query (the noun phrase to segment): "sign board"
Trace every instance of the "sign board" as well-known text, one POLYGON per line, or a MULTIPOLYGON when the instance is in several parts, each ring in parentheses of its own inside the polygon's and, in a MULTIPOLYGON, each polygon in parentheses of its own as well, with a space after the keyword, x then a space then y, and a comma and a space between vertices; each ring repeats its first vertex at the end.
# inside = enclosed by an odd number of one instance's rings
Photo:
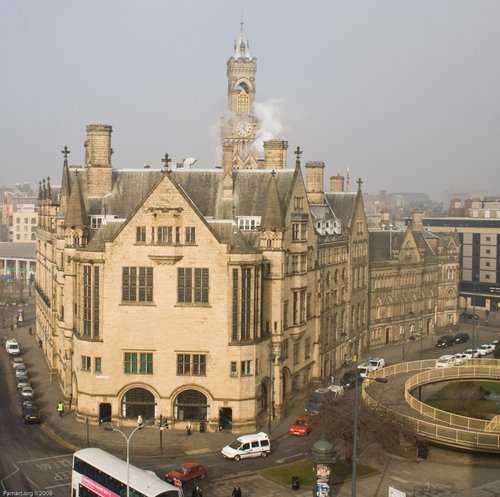
POLYGON ((388 493, 388 497, 406 497, 406 492, 400 491, 393 487, 389 487, 388 493))

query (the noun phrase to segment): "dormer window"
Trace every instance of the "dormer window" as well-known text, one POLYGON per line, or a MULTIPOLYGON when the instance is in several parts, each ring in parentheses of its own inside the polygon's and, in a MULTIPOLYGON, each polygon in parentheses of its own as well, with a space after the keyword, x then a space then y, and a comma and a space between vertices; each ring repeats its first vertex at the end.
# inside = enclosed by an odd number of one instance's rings
POLYGON ((92 229, 98 229, 102 225, 103 217, 105 216, 90 216, 91 228, 92 229))
POLYGON ((250 217, 242 216, 244 217, 238 217, 238 225, 239 229, 246 231, 253 231, 257 230, 260 226, 261 221, 261 217, 260 216, 250 217))

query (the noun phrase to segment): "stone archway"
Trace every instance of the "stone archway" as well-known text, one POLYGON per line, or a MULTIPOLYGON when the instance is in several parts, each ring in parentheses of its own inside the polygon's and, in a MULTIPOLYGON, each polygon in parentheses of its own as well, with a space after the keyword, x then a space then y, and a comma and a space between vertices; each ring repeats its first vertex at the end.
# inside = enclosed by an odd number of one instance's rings
POLYGON ((144 420, 149 419, 155 419, 155 413, 156 401, 154 395, 145 388, 135 387, 126 391, 123 396, 121 402, 121 414, 123 418, 129 419, 136 418, 140 415, 144 420))

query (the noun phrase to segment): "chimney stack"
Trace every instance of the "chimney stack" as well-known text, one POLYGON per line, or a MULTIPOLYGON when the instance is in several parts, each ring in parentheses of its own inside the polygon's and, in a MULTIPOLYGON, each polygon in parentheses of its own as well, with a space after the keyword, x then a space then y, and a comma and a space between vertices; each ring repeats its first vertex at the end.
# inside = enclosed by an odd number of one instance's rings
POLYGON ((264 142, 265 164, 265 169, 274 170, 281 169, 285 169, 287 166, 287 154, 288 142, 282 139, 272 139, 264 142))
POLYGON ((330 192, 334 193, 343 192, 344 192, 344 176, 338 174, 335 176, 331 176, 330 179, 330 192))
POLYGON ((320 204, 324 203, 324 193, 323 189, 324 173, 325 163, 318 161, 310 161, 305 164, 306 172, 306 191, 309 202, 313 204, 320 204))

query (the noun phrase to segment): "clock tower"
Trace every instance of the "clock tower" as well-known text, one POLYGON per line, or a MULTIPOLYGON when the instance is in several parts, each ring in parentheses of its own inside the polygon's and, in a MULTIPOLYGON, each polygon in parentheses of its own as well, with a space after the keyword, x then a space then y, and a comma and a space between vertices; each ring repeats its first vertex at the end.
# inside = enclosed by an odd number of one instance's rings
POLYGON ((243 23, 242 21, 239 36, 235 42, 233 55, 229 59, 227 63, 228 93, 228 104, 229 118, 224 120, 222 127, 222 141, 225 146, 231 145, 233 149, 233 156, 232 165, 234 169, 258 167, 258 157, 253 145, 258 124, 253 112, 253 105, 255 100, 256 86, 255 77, 257 65, 257 59, 251 57, 248 42, 243 31, 243 23))

